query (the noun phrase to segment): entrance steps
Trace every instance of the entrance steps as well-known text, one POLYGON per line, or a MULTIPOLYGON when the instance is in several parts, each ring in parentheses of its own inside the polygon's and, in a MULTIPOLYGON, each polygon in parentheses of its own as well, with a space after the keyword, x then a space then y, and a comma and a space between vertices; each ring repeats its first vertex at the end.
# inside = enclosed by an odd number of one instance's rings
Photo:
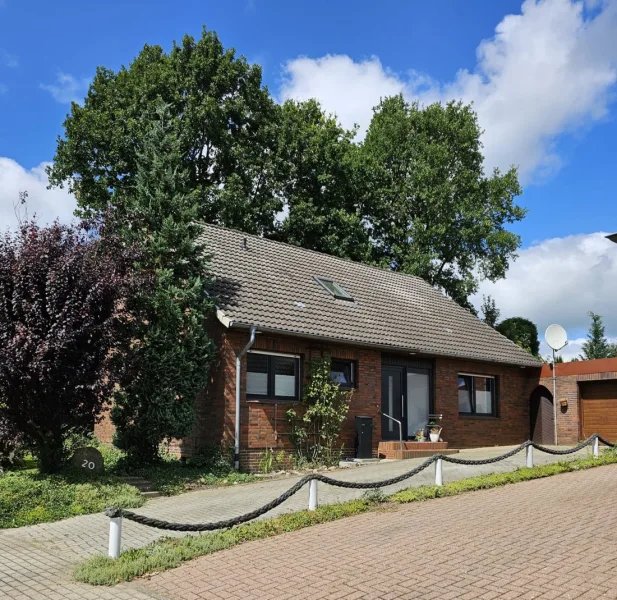
POLYGON ((425 442, 403 441, 403 448, 401 452, 400 442, 396 441, 380 441, 378 448, 378 454, 379 458, 394 459, 401 459, 422 458, 429 457, 435 454, 454 454, 460 452, 455 449, 448 449, 448 442, 425 442))

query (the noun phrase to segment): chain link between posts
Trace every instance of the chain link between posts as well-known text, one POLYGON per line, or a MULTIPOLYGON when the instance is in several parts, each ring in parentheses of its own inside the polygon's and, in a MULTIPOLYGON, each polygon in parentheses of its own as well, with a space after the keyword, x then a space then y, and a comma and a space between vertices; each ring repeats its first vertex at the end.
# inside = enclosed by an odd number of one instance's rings
POLYGON ((601 443, 609 447, 616 447, 616 444, 610 443, 596 433, 584 441, 570 449, 560 450, 548 448, 531 441, 527 441, 513 449, 499 456, 486 459, 474 460, 461 459, 446 455, 438 454, 432 456, 416 467, 396 477, 376 482, 351 482, 339 480, 317 473, 307 475, 278 497, 261 507, 243 515, 228 519, 209 523, 176 523, 150 517, 116 507, 106 508, 105 515, 111 518, 122 517, 143 525, 164 530, 184 532, 199 532, 226 529, 251 521, 263 515, 277 507, 290 498, 311 481, 315 480, 332 486, 350 489, 372 489, 394 485, 412 477, 424 470, 439 459, 455 464, 468 465, 483 465, 492 464, 511 457, 530 446, 542 452, 554 455, 567 455, 577 452, 591 444, 597 439, 601 443))

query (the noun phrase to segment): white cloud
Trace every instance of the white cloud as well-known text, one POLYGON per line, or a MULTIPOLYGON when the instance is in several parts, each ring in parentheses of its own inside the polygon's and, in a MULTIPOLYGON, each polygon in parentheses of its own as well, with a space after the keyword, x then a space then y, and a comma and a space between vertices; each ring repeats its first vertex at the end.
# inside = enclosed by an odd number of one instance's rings
POLYGON ((27 209, 29 217, 36 215, 40 224, 45 225, 57 218, 64 222, 69 222, 76 205, 74 197, 65 189, 46 189, 49 182, 44 168, 51 163, 43 162, 29 171, 10 158, 0 157, 0 229, 2 233, 8 228, 15 230, 17 223, 14 206, 19 202, 20 192, 28 192, 27 209))
POLYGON ((0 61, 2 65, 8 68, 16 68, 18 65, 18 60, 16 56, 7 52, 6 50, 0 48, 0 61))
MULTIPOLYGON (((617 312, 614 307, 617 294, 617 245, 605 239, 605 233, 598 232, 545 240, 521 251, 518 260, 510 266, 506 279, 493 283, 486 281, 481 283, 478 295, 471 299, 479 309, 483 295, 491 294, 501 312, 501 319, 515 316, 528 318, 537 324, 541 340, 547 326, 553 323, 561 324, 569 334, 570 342, 561 354, 568 358, 580 354, 580 347, 590 323, 588 312, 592 311, 603 316, 607 334, 613 337, 617 336, 617 312)), ((542 356, 549 353, 548 347, 544 343, 541 349, 542 356)))
POLYGON ((519 166, 523 180, 539 177, 558 168, 561 162, 555 145, 559 135, 591 124, 607 116, 612 88, 617 80, 617 0, 600 0, 588 5, 570 0, 526 0, 522 5, 520 14, 505 16, 496 28, 494 36, 481 42, 477 49, 477 62, 474 71, 460 70, 450 82, 437 82, 412 70, 404 75, 391 72, 374 57, 357 63, 347 56, 327 56, 315 59, 302 57, 289 61, 284 67, 285 78, 280 90, 281 99, 293 98, 297 99, 318 98, 326 110, 336 113, 344 126, 350 127, 357 122, 364 131, 371 119, 371 109, 382 97, 401 92, 408 98, 428 102, 439 100, 462 99, 466 102, 473 101, 485 133, 483 137, 487 167, 508 168, 512 163, 519 166))
POLYGON ((57 84, 40 84, 40 88, 49 92, 56 101, 60 103, 68 103, 72 102, 81 103, 86 95, 90 82, 89 78, 77 78, 72 75, 60 72, 57 76, 57 84))
POLYGON ((363 134, 370 122, 373 107, 377 105, 382 97, 403 93, 410 95, 408 85, 395 74, 389 72, 376 57, 357 63, 345 55, 329 55, 316 59, 302 57, 289 61, 284 68, 285 77, 279 91, 280 100, 317 98, 328 112, 336 113, 340 121, 348 129, 358 124, 363 134))

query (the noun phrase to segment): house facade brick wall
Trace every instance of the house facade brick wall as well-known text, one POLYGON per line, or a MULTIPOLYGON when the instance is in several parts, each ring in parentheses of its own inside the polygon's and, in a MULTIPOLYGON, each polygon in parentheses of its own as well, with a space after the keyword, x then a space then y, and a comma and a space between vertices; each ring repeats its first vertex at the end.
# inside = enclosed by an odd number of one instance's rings
POLYGON ((448 358, 436 358, 435 363, 435 411, 443 415, 443 439, 448 442, 451 448, 466 448, 486 446, 518 444, 528 439, 530 427, 529 404, 530 391, 536 384, 530 384, 530 380, 537 382, 539 369, 463 360, 448 358), (497 383, 497 417, 459 415, 458 404, 458 373, 495 376, 497 383))
MULTIPOLYGON (((435 412, 443 414, 443 437, 452 448, 462 448, 519 443, 529 438, 529 395, 537 384, 539 369, 528 368, 449 358, 433 358, 435 412), (498 383, 498 417, 478 417, 460 416, 458 412, 458 373, 471 373, 496 376, 498 383)), ((310 360, 326 355, 357 361, 357 387, 353 395, 348 416, 342 428, 341 438, 345 456, 353 456, 355 449, 355 415, 368 415, 373 417, 373 453, 376 457, 378 444, 381 439, 381 374, 382 352, 378 349, 327 343, 316 340, 258 333, 252 349, 280 353, 300 355, 304 381, 307 377, 310 360)), ((199 397, 197 405, 198 422, 192 435, 182 446, 183 454, 189 455, 210 440, 233 445, 235 420, 235 357, 249 341, 248 330, 228 330, 219 325, 217 338, 219 350, 217 360, 212 369, 209 388, 199 397)), ((241 392, 241 467, 255 470, 266 450, 291 452, 290 427, 285 412, 297 403, 247 400, 245 395, 246 377, 246 356, 242 363, 241 392)))
MULTIPOLYGON (((414 356, 414 359, 429 359, 433 365, 434 411, 443 415, 443 438, 451 448, 466 448, 484 446, 517 444, 529 438, 529 397, 539 380, 539 369, 441 357, 414 356), (458 415, 458 377, 459 373, 495 376, 497 380, 498 417, 476 417, 458 415)), ((235 425, 236 356, 249 341, 249 332, 243 329, 227 329, 220 323, 212 322, 211 333, 217 347, 217 353, 210 370, 208 386, 196 399, 196 424, 191 435, 182 440, 173 440, 169 451, 179 456, 189 457, 211 446, 233 446, 235 425)), ((310 360, 324 355, 357 361, 357 384, 341 434, 344 456, 353 456, 355 451, 355 415, 373 416, 373 455, 377 456, 378 445, 381 438, 381 386, 382 350, 328 343, 311 339, 258 333, 252 350, 300 355, 303 382, 307 379, 310 360)), ((298 402, 250 400, 246 398, 246 355, 242 359, 240 460, 242 469, 256 470, 265 451, 269 449, 276 453, 283 450, 287 456, 293 451, 286 411, 298 402)), ((95 428, 95 433, 103 442, 112 443, 114 428, 107 416, 95 428)), ((577 419, 576 403, 571 402, 569 408, 572 419, 577 419)))
MULTIPOLYGON (((327 355, 337 358, 356 360, 358 366, 357 387, 354 391, 348 416, 343 425, 341 436, 344 455, 351 456, 355 450, 355 416, 368 414, 375 417, 373 423, 373 452, 375 456, 381 435, 379 413, 381 409, 381 351, 364 348, 324 343, 320 341, 293 337, 258 334, 252 349, 272 352, 300 355, 303 382, 307 379, 310 360, 327 355)), ((194 432, 181 448, 185 455, 196 451, 209 440, 228 445, 233 444, 235 424, 235 390, 236 356, 249 341, 249 333, 245 330, 225 330, 220 325, 218 337, 219 350, 217 360, 211 371, 210 384, 204 394, 199 397, 197 403, 198 420, 194 432)), ((281 401, 277 402, 246 399, 246 354, 242 359, 240 460, 242 468, 255 469, 266 450, 292 452, 293 448, 290 438, 290 427, 285 412, 292 406, 298 406, 297 402, 281 401)))

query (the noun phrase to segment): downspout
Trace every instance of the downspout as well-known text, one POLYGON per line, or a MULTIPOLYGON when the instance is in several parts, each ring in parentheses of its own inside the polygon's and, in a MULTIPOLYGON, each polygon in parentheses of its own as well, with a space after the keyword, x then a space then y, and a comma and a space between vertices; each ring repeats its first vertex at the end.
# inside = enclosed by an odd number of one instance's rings
POLYGON ((236 357, 236 387, 235 410, 235 434, 234 457, 234 465, 236 469, 239 469, 240 463, 239 459, 240 447, 240 411, 241 389, 241 362, 242 358, 253 345, 255 340, 256 330, 255 326, 251 324, 249 341, 247 344, 236 357))

